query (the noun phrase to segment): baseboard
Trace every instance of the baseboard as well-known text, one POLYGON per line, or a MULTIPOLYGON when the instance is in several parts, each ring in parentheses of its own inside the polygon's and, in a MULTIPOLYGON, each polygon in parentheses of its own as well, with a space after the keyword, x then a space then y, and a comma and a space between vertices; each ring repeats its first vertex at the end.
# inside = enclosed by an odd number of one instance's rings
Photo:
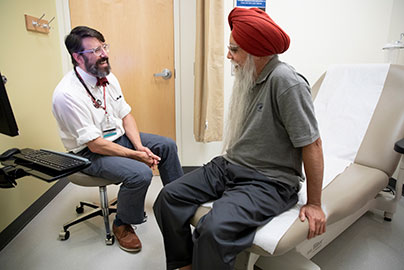
MULTIPOLYGON (((63 178, 56 183, 50 188, 10 224, 2 231, 0 233, 0 252, 30 221, 59 193, 69 182, 67 178, 63 178)), ((201 166, 183 166, 184 173, 188 173, 200 167, 201 166)))
POLYGON ((19 216, 2 231, 0 233, 0 251, 29 223, 58 193, 69 183, 68 178, 63 178, 56 183, 51 187, 40 197, 19 216))

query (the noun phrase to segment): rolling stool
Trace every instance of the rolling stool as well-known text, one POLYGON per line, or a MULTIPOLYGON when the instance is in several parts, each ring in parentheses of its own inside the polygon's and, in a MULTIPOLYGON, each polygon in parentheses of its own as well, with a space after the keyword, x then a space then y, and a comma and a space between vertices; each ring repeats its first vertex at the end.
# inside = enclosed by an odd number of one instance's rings
POLYGON ((59 234, 59 240, 67 240, 71 234, 68 230, 69 227, 96 216, 103 216, 106 232, 106 236, 105 241, 106 245, 112 245, 114 242, 114 237, 111 232, 109 221, 109 214, 116 213, 116 209, 117 199, 112 200, 108 202, 107 194, 107 190, 106 186, 112 184, 118 184, 116 183, 111 183, 111 181, 103 178, 92 176, 79 172, 74 174, 67 177, 69 181, 73 183, 81 186, 94 187, 99 187, 100 199, 100 204, 81 201, 79 206, 76 207, 76 212, 81 215, 84 211, 84 206, 87 206, 93 208, 91 211, 78 217, 75 219, 63 225, 63 230, 59 234))

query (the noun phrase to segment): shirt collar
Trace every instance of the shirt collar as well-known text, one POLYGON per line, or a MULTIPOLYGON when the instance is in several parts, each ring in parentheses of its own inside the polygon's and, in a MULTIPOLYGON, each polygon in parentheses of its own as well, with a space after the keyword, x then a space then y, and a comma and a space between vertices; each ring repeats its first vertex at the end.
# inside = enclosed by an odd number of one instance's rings
POLYGON ((265 81, 271 72, 274 70, 278 63, 280 63, 278 56, 279 55, 273 55, 273 56, 269 62, 266 65, 259 75, 256 81, 256 84, 259 84, 265 81))
POLYGON ((91 87, 92 89, 96 88, 97 78, 94 76, 89 74, 79 67, 77 65, 76 69, 79 74, 82 78, 86 84, 87 85, 91 87))

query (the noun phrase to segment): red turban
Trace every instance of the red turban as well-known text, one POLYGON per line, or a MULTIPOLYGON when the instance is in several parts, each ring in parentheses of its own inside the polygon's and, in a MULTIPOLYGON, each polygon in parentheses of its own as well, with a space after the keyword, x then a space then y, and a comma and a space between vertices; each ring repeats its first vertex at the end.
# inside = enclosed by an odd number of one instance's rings
POLYGON ((289 48, 290 40, 288 35, 270 18, 268 14, 260 9, 256 8, 245 9, 235 7, 230 13, 228 17, 229 24, 232 31, 232 35, 234 39, 241 48, 250 54, 257 56, 265 56, 283 53, 289 48))

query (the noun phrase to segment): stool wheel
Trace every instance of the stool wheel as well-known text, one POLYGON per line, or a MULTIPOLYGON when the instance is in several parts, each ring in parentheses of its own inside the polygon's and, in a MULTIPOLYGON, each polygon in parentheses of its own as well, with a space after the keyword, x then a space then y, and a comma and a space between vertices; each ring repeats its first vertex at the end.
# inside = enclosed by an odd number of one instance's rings
POLYGON ((113 245, 114 243, 114 241, 115 239, 113 235, 111 236, 106 238, 105 241, 106 245, 113 245))
POLYGON ((82 206, 76 206, 76 213, 78 214, 82 214, 84 211, 84 207, 82 206))
POLYGON ((68 231, 67 231, 62 230, 59 234, 59 239, 63 241, 67 240, 67 238, 68 240, 70 236, 70 232, 68 231))

